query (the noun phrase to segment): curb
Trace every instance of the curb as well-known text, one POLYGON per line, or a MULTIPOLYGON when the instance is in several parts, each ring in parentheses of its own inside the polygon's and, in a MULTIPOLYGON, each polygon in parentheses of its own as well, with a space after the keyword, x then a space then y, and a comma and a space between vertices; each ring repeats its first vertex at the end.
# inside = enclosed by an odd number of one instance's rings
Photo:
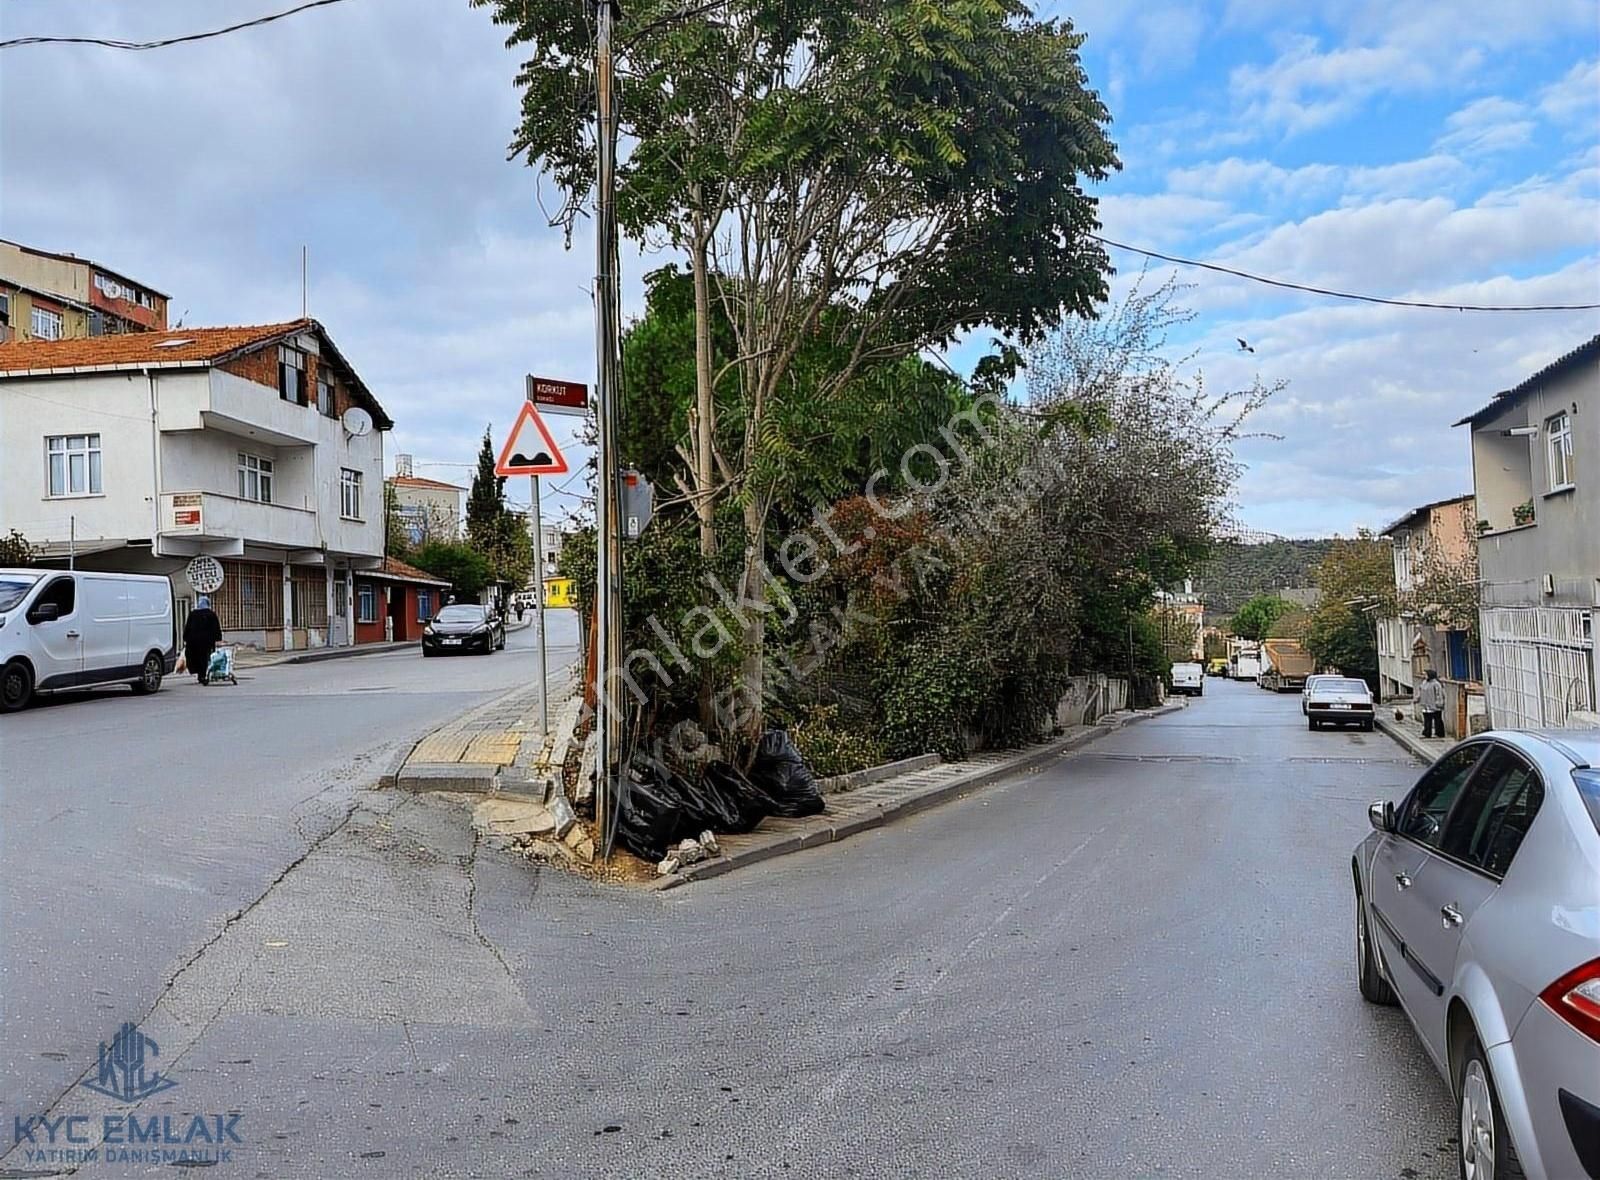
POLYGON ((659 878, 645 888, 651 891, 667 891, 696 881, 716 877, 746 866, 824 844, 838 842, 865 831, 920 812, 1002 780, 1030 773, 1129 725, 1184 709, 1184 703, 1171 702, 1121 717, 1114 714, 995 765, 982 767, 925 790, 850 816, 836 818, 823 815, 807 829, 784 834, 769 843, 688 866, 676 874, 659 878))
POLYGON ((1422 744, 1421 740, 1411 735, 1409 731, 1383 717, 1376 717, 1375 722, 1378 729, 1385 733, 1410 754, 1425 765, 1430 765, 1435 761, 1437 756, 1431 748, 1422 744))
POLYGON ((896 761, 817 780, 817 789, 824 795, 846 792, 904 774, 910 774, 938 764, 942 761, 939 754, 925 753, 896 761))

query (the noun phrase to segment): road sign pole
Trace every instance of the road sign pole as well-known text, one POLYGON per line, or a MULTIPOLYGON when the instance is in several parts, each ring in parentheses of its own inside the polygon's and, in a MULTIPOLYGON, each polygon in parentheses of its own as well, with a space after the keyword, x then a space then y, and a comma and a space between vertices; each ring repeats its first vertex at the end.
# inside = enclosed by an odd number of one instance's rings
POLYGON ((534 575, 536 595, 536 623, 538 632, 541 735, 549 734, 547 647, 546 643, 541 503, 538 476, 531 476, 533 533, 534 537, 534 575))

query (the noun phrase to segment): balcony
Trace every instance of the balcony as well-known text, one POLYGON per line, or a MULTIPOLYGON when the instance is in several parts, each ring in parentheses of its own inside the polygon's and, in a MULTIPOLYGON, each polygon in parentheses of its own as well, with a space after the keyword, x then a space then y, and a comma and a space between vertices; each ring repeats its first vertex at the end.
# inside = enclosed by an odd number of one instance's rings
POLYGON ((246 543, 271 548, 314 550, 321 546, 315 511, 257 502, 215 493, 194 491, 161 494, 161 551, 173 555, 195 554, 238 555, 246 543))

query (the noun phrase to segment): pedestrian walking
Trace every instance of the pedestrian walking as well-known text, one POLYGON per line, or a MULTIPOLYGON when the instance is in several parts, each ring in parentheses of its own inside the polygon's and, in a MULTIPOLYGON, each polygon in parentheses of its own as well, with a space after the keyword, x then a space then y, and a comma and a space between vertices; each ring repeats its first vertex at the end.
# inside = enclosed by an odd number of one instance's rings
POLYGON ((1426 678, 1417 693, 1417 706, 1422 715, 1425 738, 1437 737, 1441 738, 1445 736, 1442 718, 1445 701, 1445 695, 1443 686, 1438 679, 1437 672, 1431 669, 1426 672, 1426 678))
POLYGON ((213 651, 223 638, 219 618, 211 608, 209 597, 203 595, 198 598, 196 607, 190 612, 184 626, 183 638, 188 669, 198 677, 200 684, 205 685, 209 683, 208 669, 213 651))

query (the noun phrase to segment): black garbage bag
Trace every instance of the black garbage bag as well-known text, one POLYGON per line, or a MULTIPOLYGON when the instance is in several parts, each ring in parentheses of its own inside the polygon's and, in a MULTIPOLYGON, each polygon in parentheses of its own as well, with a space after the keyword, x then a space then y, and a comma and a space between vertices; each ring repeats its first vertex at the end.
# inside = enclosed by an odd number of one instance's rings
POLYGON ((696 836, 703 830, 724 833, 744 832, 749 830, 742 808, 713 781, 704 778, 696 782, 674 772, 669 772, 668 782, 674 793, 681 799, 684 819, 693 830, 687 834, 696 836))
POLYGON ((740 833, 753 831, 766 816, 778 813, 776 801, 747 778, 734 766, 724 761, 717 760, 708 763, 703 772, 703 784, 708 790, 713 791, 735 811, 737 817, 736 824, 725 829, 730 832, 740 833))
POLYGON ((697 835, 699 830, 688 820, 684 801, 674 787, 652 767, 647 765, 635 765, 623 784, 618 809, 616 839, 627 850, 647 861, 656 862, 666 857, 670 848, 688 835, 697 835))
POLYGON ((802 817, 825 811, 824 801, 816 786, 814 775, 784 730, 774 729, 763 734, 749 777, 750 781, 773 801, 772 814, 784 817, 802 817))

